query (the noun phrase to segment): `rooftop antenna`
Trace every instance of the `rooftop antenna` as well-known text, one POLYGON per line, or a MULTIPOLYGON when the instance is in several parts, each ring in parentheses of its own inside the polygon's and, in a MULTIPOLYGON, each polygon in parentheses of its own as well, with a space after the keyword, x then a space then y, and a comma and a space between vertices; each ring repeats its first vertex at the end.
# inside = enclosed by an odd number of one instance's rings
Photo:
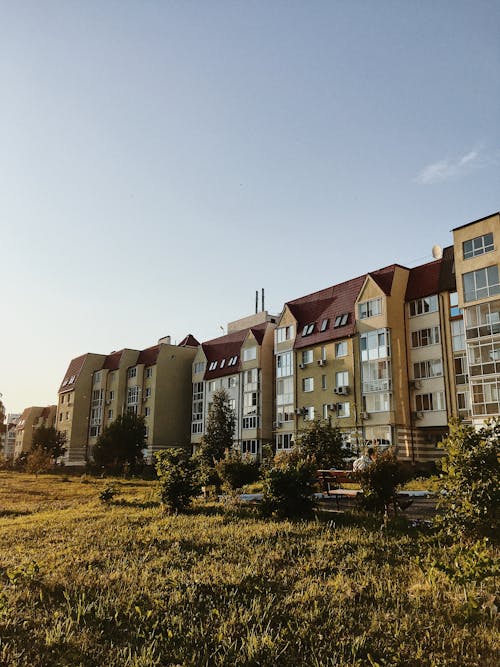
POLYGON ((258 311, 258 290, 256 290, 255 297, 255 312, 257 315, 258 311))
POLYGON ((262 295, 261 297, 262 307, 262 311, 264 311, 264 288, 262 288, 261 295, 262 295))
POLYGON ((434 245, 432 248, 432 255, 434 259, 441 259, 443 256, 443 250, 441 246, 439 245, 434 245))

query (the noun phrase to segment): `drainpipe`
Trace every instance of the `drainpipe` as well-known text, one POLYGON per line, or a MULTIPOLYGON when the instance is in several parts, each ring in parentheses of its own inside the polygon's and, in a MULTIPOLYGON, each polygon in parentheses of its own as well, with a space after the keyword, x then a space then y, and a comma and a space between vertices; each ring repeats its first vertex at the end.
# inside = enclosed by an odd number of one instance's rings
POLYGON ((411 402, 410 372, 408 358, 408 348, 406 331, 410 337, 411 335, 409 328, 407 310, 406 303, 403 304, 405 333, 405 354, 407 377, 408 395, 409 399, 408 400, 410 431, 411 457, 412 465, 415 465, 415 453, 414 432, 415 424, 412 415, 413 414, 411 402))

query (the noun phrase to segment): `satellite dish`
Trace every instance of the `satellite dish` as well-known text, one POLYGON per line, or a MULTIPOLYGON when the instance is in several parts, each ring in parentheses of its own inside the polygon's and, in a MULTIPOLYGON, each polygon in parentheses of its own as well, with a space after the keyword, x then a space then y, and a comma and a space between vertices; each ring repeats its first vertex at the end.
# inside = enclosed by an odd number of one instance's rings
POLYGON ((432 248, 432 255, 434 259, 441 259, 443 255, 443 251, 442 247, 438 245, 434 245, 432 248))

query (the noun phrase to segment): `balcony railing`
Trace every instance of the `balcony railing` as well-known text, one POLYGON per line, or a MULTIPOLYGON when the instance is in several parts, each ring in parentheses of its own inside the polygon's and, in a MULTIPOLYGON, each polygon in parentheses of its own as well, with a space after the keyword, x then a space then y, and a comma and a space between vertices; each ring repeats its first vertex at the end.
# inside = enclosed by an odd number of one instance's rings
POLYGON ((392 381, 389 379, 383 379, 379 380, 363 381, 362 384, 362 392, 365 393, 389 391, 392 389, 392 381))

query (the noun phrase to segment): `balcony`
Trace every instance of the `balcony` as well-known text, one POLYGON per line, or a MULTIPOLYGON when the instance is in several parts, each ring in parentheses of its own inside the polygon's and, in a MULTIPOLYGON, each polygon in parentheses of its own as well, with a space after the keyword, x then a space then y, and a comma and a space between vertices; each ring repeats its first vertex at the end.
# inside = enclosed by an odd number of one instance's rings
POLYGON ((391 391, 392 387, 392 381, 389 379, 381 379, 377 380, 363 381, 362 384, 362 390, 363 394, 367 393, 376 392, 382 392, 391 391))

